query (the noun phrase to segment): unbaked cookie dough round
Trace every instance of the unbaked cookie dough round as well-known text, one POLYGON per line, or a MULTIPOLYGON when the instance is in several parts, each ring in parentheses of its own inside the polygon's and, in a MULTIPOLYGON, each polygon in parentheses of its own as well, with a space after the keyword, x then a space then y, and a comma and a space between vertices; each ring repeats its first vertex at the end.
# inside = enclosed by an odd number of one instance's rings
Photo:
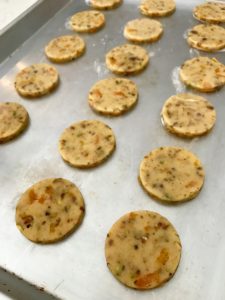
POLYGON ((139 174, 139 179, 142 186, 147 193, 154 198, 166 202, 178 202, 190 200, 196 197, 202 188, 204 180, 204 173, 202 165, 199 159, 192 153, 183 148, 173 147, 161 147, 152 151, 147 155, 145 156, 140 165, 139 174))
POLYGON ((129 75, 133 74, 138 73, 142 70, 147 66, 149 60, 149 56, 146 50, 142 47, 135 45, 127 44, 125 44, 114 48, 106 54, 106 64, 107 66, 113 73, 123 75, 129 75))
POLYGON ((171 96, 164 104, 161 112, 161 116, 163 124, 168 131, 182 137, 186 137, 190 138, 203 135, 209 132, 213 127, 215 123, 216 119, 216 112, 212 104, 204 98, 200 96, 192 94, 176 94, 178 95, 171 96))
POLYGON ((146 18, 139 18, 141 19, 136 19, 128 22, 125 26, 124 31, 124 35, 129 41, 141 43, 146 42, 153 42, 158 40, 161 36, 163 32, 163 28, 161 23, 159 21, 153 20, 146 18))
POLYGON ((55 67, 47 64, 42 63, 40 64, 34 64, 30 66, 25 68, 18 73, 15 80, 15 87, 17 91, 21 96, 26 97, 39 97, 49 93, 57 86, 59 81, 59 77, 58 72, 55 67))
POLYGON ((89 10, 85 11, 82 11, 77 13, 72 16, 70 20, 70 24, 73 30, 77 32, 85 32, 90 33, 95 32, 102 28, 103 27, 105 23, 105 19, 104 14, 98 11, 94 10, 89 10))
POLYGON ((84 206, 84 200, 78 188, 71 182, 65 179, 59 178, 52 178, 43 180, 35 184, 23 193, 16 207, 16 224, 18 228, 25 237, 34 242, 46 244, 47 243, 52 243, 62 239, 71 233, 81 222, 83 218, 85 209, 84 206))
POLYGON ((83 40, 83 39, 76 35, 66 35, 64 36, 60 36, 51 40, 45 48, 45 53, 48 58, 52 61, 58 63, 68 62, 75 59, 79 57, 84 53, 85 49, 85 44, 83 40))
POLYGON ((219 2, 206 2, 195 7, 193 11, 193 14, 195 18, 201 21, 205 21, 209 23, 220 23, 225 22, 225 3, 219 2))
POLYGON ((183 82, 187 85, 202 92, 212 92, 222 87, 225 83, 225 66, 221 63, 215 58, 211 58, 207 57, 199 56, 186 61, 180 68, 180 77, 183 82))
POLYGON ((72 124, 71 126, 65 129, 60 138, 59 143, 59 150, 62 157, 69 164, 74 167, 83 168, 87 168, 94 167, 100 164, 108 158, 113 152, 116 146, 116 142, 114 134, 111 128, 107 125, 102 122, 95 120, 86 120, 76 123, 72 124))
POLYGON ((96 9, 105 10, 115 8, 119 6, 122 2, 122 0, 89 0, 90 5, 94 8, 96 9))
POLYGON ((117 116, 122 114, 126 112, 132 108, 136 104, 138 97, 138 90, 136 85, 133 81, 123 78, 108 78, 97 82, 91 89, 89 93, 88 100, 89 104, 93 110, 104 115, 117 116))
POLYGON ((126 214, 119 219, 112 227, 108 233, 105 244, 105 255, 108 268, 119 281, 129 287, 137 289, 151 289, 159 286, 171 279, 176 271, 180 261, 182 248, 180 239, 176 230, 170 222, 166 218, 155 212, 149 211, 135 211, 126 214))
POLYGON ((147 16, 154 17, 163 17, 172 14, 176 9, 176 5, 174 1, 175 0, 142 0, 140 7, 140 10, 142 14, 147 16))
POLYGON ((225 29, 221 26, 210 24, 201 24, 195 26, 189 31, 187 39, 189 45, 193 47, 202 51, 209 51, 207 52, 223 49, 225 46, 225 29))
POLYGON ((27 126, 29 121, 29 117, 28 113, 25 108, 21 105, 17 103, 11 102, 3 102, 1 103, 0 104, 0 143, 4 143, 18 136, 27 126))

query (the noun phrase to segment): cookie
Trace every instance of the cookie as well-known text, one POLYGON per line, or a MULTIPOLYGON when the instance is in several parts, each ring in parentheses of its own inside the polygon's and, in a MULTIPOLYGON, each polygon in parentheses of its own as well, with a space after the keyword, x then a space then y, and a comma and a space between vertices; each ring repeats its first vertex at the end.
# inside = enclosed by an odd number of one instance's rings
POLYGON ((161 115, 162 121, 166 129, 171 132, 179 136, 192 138, 193 137, 200 136, 209 132, 213 127, 215 123, 216 119, 216 112, 212 104, 204 98, 193 94, 179 94, 170 97, 165 103, 162 109, 161 115))
POLYGON ((215 58, 211 58, 199 56, 186 61, 180 68, 180 77, 183 82, 187 85, 202 92, 212 92, 223 86, 225 83, 225 66, 216 59, 215 58))
POLYGON ((17 103, 11 102, 2 102, 4 103, 0 103, 0 143, 3 143, 8 141, 18 136, 27 126, 29 121, 29 117, 28 113, 25 108, 21 105, 17 103))
POLYGON ((67 62, 75 59, 79 57, 84 53, 85 49, 85 44, 83 40, 83 39, 76 35, 67 35, 63 36, 60 36, 50 41, 48 45, 45 48, 45 53, 48 58, 52 61, 58 63, 67 62))
POLYGON ((43 180, 35 184, 23 193, 16 207, 16 224, 18 228, 25 237, 34 242, 41 243, 52 243, 62 239, 71 233, 79 225, 83 218, 84 214, 84 200, 78 188, 71 182, 65 179, 59 178, 52 178, 43 180))
POLYGON ((180 261, 182 248, 180 239, 176 230, 170 222, 166 218, 155 212, 149 211, 135 211, 124 215, 114 224, 108 233, 105 244, 105 255, 108 268, 119 281, 129 287, 136 289, 151 289, 159 286, 171 279, 176 271, 180 261))
POLYGON ((139 8, 140 8, 140 12, 144 15, 152 17, 163 17, 172 14, 176 9, 176 5, 174 1, 175 0, 143 0, 139 8))
POLYGON ((39 97, 49 93, 50 92, 58 85, 59 80, 59 76, 57 71, 53 66, 46 64, 35 64, 25 68, 18 73, 15 80, 15 87, 17 91, 21 96, 26 97, 39 97))
POLYGON ((193 14, 195 18, 201 21, 205 21, 209 23, 220 23, 225 22, 225 3, 219 2, 206 2, 195 7, 193 11, 193 14))
POLYGON ((147 155, 145 156, 140 165, 139 174, 139 179, 142 186, 147 193, 154 198, 166 202, 177 202, 189 200, 195 198, 202 188, 204 180, 204 173, 202 165, 198 158, 193 154, 185 149, 176 147, 161 147, 152 151, 147 155))
POLYGON ((124 78, 107 78, 109 79, 104 79, 96 83, 91 89, 89 93, 89 104, 93 110, 104 115, 117 116, 122 114, 126 112, 130 109, 136 104, 138 97, 138 92, 136 84, 132 81, 124 78))
POLYGON ((105 10, 115 8, 119 6, 122 2, 122 0, 89 0, 90 5, 94 8, 97 9, 101 10, 105 10))
POLYGON ((140 18, 142 19, 137 19, 130 21, 125 25, 124 32, 124 37, 128 39, 129 41, 141 43, 146 42, 153 42, 158 40, 161 36, 163 32, 163 28, 161 23, 159 21, 153 20, 146 18, 140 18))
POLYGON ((95 120, 86 120, 76 123, 72 124, 71 126, 65 129, 60 138, 59 143, 59 150, 62 157, 69 164, 74 167, 83 168, 87 168, 94 167, 100 164, 104 161, 111 155, 115 148, 116 142, 114 134, 111 128, 107 125, 102 122, 95 120))
POLYGON ((209 24, 201 24, 195 26, 189 31, 187 39, 189 45, 194 48, 204 51, 214 51, 222 49, 225 47, 225 29, 222 27, 217 25, 209 24))
POLYGON ((104 14, 101 13, 101 12, 94 10, 88 10, 90 11, 85 11, 79 12, 73 15, 70 20, 70 24, 72 29, 77 32, 85 32, 90 33, 95 32, 102 28, 103 27, 105 23, 105 19, 104 14))
POLYGON ((146 50, 140 46, 128 44, 125 44, 114 48, 106 54, 106 64, 107 66, 113 73, 123 75, 128 75, 138 73, 142 70, 147 66, 149 60, 149 56, 146 50))

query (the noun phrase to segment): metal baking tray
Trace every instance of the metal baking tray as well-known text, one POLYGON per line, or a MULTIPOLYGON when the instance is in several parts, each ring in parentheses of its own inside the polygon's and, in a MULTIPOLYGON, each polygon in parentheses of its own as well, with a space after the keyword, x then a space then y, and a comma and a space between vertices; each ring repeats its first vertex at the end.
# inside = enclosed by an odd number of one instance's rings
POLYGON ((209 54, 190 49, 184 38, 187 29, 198 23, 192 16, 192 8, 203 1, 185 1, 177 0, 177 10, 172 16, 161 19, 165 33, 159 42, 144 46, 152 59, 144 73, 131 77, 139 86, 139 103, 132 111, 123 116, 112 118, 97 115, 88 107, 87 98, 89 89, 96 81, 113 75, 107 70, 104 60, 105 54, 113 47, 126 42, 122 34, 124 25, 127 21, 141 16, 137 8, 139 1, 124 1, 123 5, 114 10, 104 12, 106 17, 106 26, 98 33, 82 35, 87 45, 87 50, 84 56, 70 63, 56 65, 61 77, 60 87, 53 93, 38 100, 27 100, 20 97, 14 89, 14 78, 18 71, 33 63, 48 62, 42 50, 48 41, 56 36, 69 33, 68 21, 70 16, 78 11, 89 8, 85 2, 80 0, 50 0, 41 1, 6 30, 0 38, 1 52, 0 79, 0 101, 17 101, 26 107, 30 115, 30 126, 19 138, 0 146, 0 266, 10 273, 2 271, 0 288, 2 292, 10 294, 10 289, 14 289, 13 299, 49 299, 50 295, 38 293, 34 287, 30 293, 26 281, 61 299, 72 300, 138 300, 225 300, 225 201, 224 184, 225 180, 224 89, 211 94, 203 95, 212 102, 217 111, 217 123, 212 132, 204 137, 192 139, 180 139, 166 132, 161 123, 160 116, 161 107, 166 99, 172 95, 187 90, 178 79, 178 68, 186 60, 199 54, 217 57, 221 62, 225 63, 224 52, 209 54), (180 235, 183 248, 180 265, 173 279, 158 289, 142 292, 127 288, 118 282, 107 269, 104 254, 104 243, 107 231, 116 220, 126 212, 141 209, 153 210, 165 216, 173 223, 180 235), (38 181, 49 177, 65 177, 78 185, 85 199, 87 212, 80 228, 64 241, 50 245, 37 245, 25 239, 16 228, 14 218, 16 204, 21 194, 31 185, 38 181), (137 179, 139 164, 145 154, 155 148, 164 145, 171 145, 184 147, 194 152, 201 160, 205 168, 206 178, 203 189, 196 199, 179 205, 164 205, 151 199, 140 186, 137 179), (70 167, 61 159, 57 146, 59 137, 64 128, 73 122, 85 119, 99 119, 111 126, 117 138, 117 149, 111 158, 101 166, 88 170, 80 170, 70 167), (24 296, 26 292, 33 296, 24 296))

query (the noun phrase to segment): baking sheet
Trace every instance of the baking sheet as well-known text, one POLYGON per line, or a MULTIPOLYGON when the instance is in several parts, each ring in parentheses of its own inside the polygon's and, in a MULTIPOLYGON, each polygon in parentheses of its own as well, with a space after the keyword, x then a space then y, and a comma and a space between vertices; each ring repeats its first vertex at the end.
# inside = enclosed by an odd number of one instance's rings
POLYGON ((116 118, 109 118, 97 115, 88 107, 87 97, 90 87, 98 80, 113 76, 105 67, 104 56, 113 47, 126 42, 122 34, 124 25, 127 21, 140 16, 137 8, 139 1, 124 1, 123 5, 115 10, 105 12, 106 26, 99 32, 89 35, 82 35, 88 47, 85 55, 73 62, 56 66, 60 74, 61 80, 59 88, 52 94, 37 100, 27 100, 18 96, 13 86, 15 76, 18 71, 33 63, 48 62, 43 52, 44 47, 48 41, 58 35, 69 33, 68 18, 77 11, 89 8, 83 0, 72 1, 47 23, 43 26, 16 51, 15 55, 3 64, 5 74, 0 81, 0 101, 16 101, 27 107, 31 120, 29 128, 15 140, 0 146, 0 242, 1 248, 0 265, 26 280, 43 288, 61 299, 122 300, 148 299, 155 300, 191 300, 224 300, 225 290, 225 231, 225 197, 224 193, 225 167, 224 150, 225 146, 224 123, 225 108, 224 101, 224 89, 204 96, 213 103, 217 111, 217 123, 212 132, 204 137, 187 140, 177 138, 167 133, 162 126, 160 119, 160 111, 165 100, 172 95, 187 90, 178 80, 178 68, 185 60, 198 55, 216 56, 221 62, 225 63, 224 52, 209 55, 189 48, 184 38, 187 29, 198 23, 192 16, 191 8, 203 1, 177 1, 177 12, 170 17, 161 19, 164 29, 164 35, 159 42, 145 46, 151 58, 150 64, 144 72, 131 78, 136 82, 139 88, 139 103, 129 114, 116 118), (141 292, 127 288, 118 282, 107 269, 104 256, 104 243, 107 232, 113 223, 121 216, 129 211, 141 209, 153 210, 167 217, 175 226, 180 236, 183 248, 181 263, 173 279, 162 287, 151 291, 141 292), (16 228, 14 220, 16 204, 22 192, 34 183, 47 177, 63 177, 73 181, 80 189, 86 202, 86 213, 83 223, 77 231, 64 241, 51 245, 37 245, 25 239, 16 228), (198 155, 204 166, 206 174, 205 186, 197 198, 189 202, 178 205, 164 205, 153 200, 142 190, 137 180, 139 164, 145 154, 157 147, 166 145, 185 147, 198 155), (80 170, 72 168, 63 162, 57 148, 58 139, 63 129, 72 123, 84 119, 99 119, 111 126, 117 138, 117 149, 111 158, 105 163, 97 168, 88 170, 80 170), (12 59, 16 64, 11 68, 12 59))

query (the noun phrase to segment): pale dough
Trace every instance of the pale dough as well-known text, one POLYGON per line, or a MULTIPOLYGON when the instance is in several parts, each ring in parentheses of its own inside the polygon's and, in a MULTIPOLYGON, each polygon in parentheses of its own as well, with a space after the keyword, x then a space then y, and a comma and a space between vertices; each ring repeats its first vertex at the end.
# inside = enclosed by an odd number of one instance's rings
POLYGON ((135 211, 126 214, 119 219, 112 227, 108 233, 105 244, 105 255, 108 268, 119 281, 129 287, 136 289, 151 289, 159 286, 172 278, 180 262, 182 246, 179 236, 172 224, 164 217, 152 211, 135 211))
POLYGON ((111 155, 114 150, 116 146, 116 142, 114 134, 111 128, 107 125, 102 122, 95 120, 87 120, 72 124, 71 126, 65 129, 60 138, 59 145, 59 150, 62 157, 66 162, 75 167, 82 168, 88 168, 96 166, 100 164, 104 161, 111 155))
POLYGON ((116 116, 120 115, 124 113, 130 109, 136 104, 138 96, 138 92, 136 84, 132 81, 124 78, 107 78, 109 79, 104 79, 96 83, 91 89, 89 93, 89 104, 93 110, 102 114, 107 115, 116 116))
POLYGON ((149 195, 159 200, 166 202, 177 202, 190 200, 196 197, 202 188, 204 180, 204 173, 202 165, 199 159, 193 154, 185 149, 176 147, 161 147, 152 151, 147 155, 145 156, 140 165, 139 174, 139 179, 142 186, 149 195))

